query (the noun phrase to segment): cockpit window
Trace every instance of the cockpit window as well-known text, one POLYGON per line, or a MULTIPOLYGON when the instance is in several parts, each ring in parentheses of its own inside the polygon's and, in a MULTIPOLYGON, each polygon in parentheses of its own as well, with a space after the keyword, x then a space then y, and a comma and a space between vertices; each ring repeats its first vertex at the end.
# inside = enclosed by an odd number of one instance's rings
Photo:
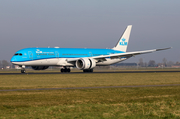
POLYGON ((13 55, 18 56, 22 56, 22 53, 16 53, 13 55))

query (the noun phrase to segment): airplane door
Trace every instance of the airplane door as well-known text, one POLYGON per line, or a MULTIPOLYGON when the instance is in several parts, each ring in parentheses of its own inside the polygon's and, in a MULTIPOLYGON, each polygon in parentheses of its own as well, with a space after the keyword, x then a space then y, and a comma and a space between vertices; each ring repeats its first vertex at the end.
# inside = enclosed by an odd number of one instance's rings
POLYGON ((28 51, 29 57, 29 59, 33 60, 33 53, 30 51, 28 51))
POLYGON ((93 56, 92 52, 89 52, 89 56, 92 57, 93 56))
POLYGON ((59 58, 59 52, 57 51, 55 52, 56 58, 59 58))

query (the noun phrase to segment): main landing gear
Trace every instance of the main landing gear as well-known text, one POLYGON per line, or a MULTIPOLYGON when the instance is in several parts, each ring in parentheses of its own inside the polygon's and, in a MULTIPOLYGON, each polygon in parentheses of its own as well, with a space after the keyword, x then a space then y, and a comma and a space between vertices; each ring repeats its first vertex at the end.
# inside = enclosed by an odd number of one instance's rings
MULTIPOLYGON (((64 67, 61 69, 60 68, 61 73, 66 73, 67 71, 67 73, 71 72, 70 68, 64 67)), ((83 70, 83 72, 88 73, 89 71, 89 73, 93 72, 93 69, 85 69, 87 70, 83 70)))
POLYGON ((70 68, 65 67, 60 70, 62 72, 60 73, 69 72, 71 71, 70 68))

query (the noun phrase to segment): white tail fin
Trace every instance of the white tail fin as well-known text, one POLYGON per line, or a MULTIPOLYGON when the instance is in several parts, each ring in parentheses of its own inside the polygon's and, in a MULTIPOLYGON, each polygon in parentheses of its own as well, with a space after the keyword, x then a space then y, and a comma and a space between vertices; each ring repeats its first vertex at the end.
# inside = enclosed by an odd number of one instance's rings
POLYGON ((127 26, 127 27, 123 34, 119 40, 117 44, 117 45, 112 49, 117 50, 121 51, 126 52, 127 48, 130 35, 131 31, 132 25, 131 25, 127 26))

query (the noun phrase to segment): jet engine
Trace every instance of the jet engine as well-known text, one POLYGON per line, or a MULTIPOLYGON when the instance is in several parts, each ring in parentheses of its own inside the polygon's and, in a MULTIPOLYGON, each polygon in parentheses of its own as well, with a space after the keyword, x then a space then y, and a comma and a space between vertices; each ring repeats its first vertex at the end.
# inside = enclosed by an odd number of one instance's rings
POLYGON ((50 67, 48 66, 32 66, 32 69, 37 70, 44 70, 50 67))
POLYGON ((76 67, 81 70, 89 69, 93 69, 96 65, 96 63, 94 59, 88 58, 81 58, 82 59, 78 59, 76 62, 76 67))

